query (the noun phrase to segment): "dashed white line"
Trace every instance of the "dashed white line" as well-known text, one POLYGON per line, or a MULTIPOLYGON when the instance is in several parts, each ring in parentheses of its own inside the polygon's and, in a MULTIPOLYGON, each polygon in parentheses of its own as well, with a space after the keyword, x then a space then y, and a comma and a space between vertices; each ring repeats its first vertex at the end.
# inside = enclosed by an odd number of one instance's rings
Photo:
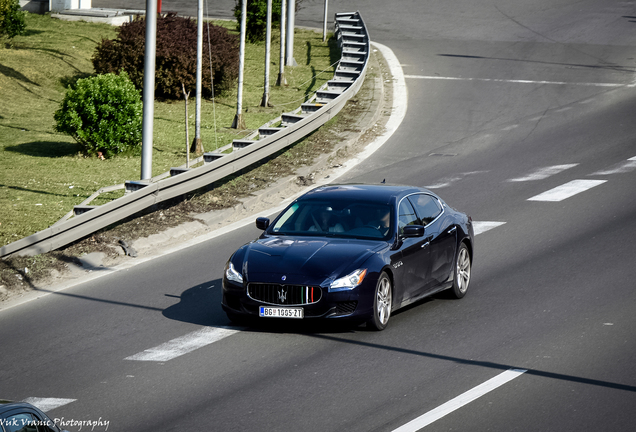
POLYGON ((473 226, 474 234, 475 236, 505 224, 506 222, 484 221, 473 221, 473 226))
POLYGON ((195 331, 162 344, 156 347, 144 350, 144 351, 124 359, 126 360, 141 361, 150 361, 161 362, 168 361, 210 344, 225 338, 238 332, 240 330, 227 328, 211 328, 207 327, 195 331))
POLYGON ((557 165, 541 168, 525 176, 516 178, 509 179, 508 181, 512 182, 516 182, 535 181, 544 179, 561 172, 579 165, 575 163, 576 164, 569 164, 557 165))
POLYGON ((23 400, 23 402, 29 403, 35 406, 44 412, 46 412, 70 403, 76 401, 76 399, 56 398, 46 398, 30 397, 23 400))
POLYGON ((620 174, 630 172, 636 170, 636 157, 633 157, 624 162, 618 164, 608 169, 595 172, 590 175, 605 175, 620 174))
MULTIPOLYGON (((440 179, 438 182, 430 185, 426 185, 425 188, 430 189, 438 189, 450 186, 454 182, 460 181, 469 176, 486 173, 489 171, 474 171, 472 172, 467 172, 458 174, 440 179)), ((438 153, 434 153, 430 155, 443 155, 438 153)))
POLYGON ((444 80, 465 81, 495 82, 500 83, 527 84, 550 85, 572 85, 581 86, 604 87, 633 87, 635 84, 605 83, 575 82, 549 81, 525 80, 501 79, 475 78, 451 77, 430 76, 408 75, 404 75, 405 78, 412 79, 444 80))
POLYGON ((511 369, 502 373, 474 388, 464 393, 404 425, 394 430, 393 432, 416 432, 456 410, 518 377, 528 371, 519 369, 511 369))
POLYGON ((539 201, 558 202, 585 191, 606 182, 608 180, 574 180, 570 182, 552 189, 528 199, 530 201, 539 201))
POLYGON ((516 128, 520 126, 517 124, 513 125, 511 125, 503 128, 500 130, 504 131, 508 131, 516 128))

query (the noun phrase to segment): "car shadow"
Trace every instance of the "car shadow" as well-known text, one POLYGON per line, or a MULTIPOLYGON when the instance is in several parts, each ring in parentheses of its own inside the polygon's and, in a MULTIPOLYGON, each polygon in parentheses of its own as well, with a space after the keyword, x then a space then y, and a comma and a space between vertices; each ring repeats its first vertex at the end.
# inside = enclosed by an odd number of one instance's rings
POLYGON ((180 298, 180 302, 167 308, 161 313, 166 317, 170 319, 204 326, 215 327, 226 327, 231 325, 231 323, 222 309, 221 304, 222 293, 221 288, 221 279, 217 279, 197 285, 186 290, 179 296, 166 294, 166 296, 180 298))

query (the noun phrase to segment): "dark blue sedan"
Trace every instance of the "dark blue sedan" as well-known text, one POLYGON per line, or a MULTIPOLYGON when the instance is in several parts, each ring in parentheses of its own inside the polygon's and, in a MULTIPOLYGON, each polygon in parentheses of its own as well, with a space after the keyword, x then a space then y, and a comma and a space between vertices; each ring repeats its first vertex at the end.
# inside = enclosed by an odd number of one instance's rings
POLYGON ((245 318, 313 319, 317 318, 358 320, 377 330, 385 329, 393 311, 440 291, 447 290, 456 298, 461 298, 466 294, 470 281, 473 252, 474 233, 470 217, 449 207, 439 196, 426 189, 409 186, 344 184, 318 187, 298 198, 273 220, 258 218, 255 225, 265 231, 258 239, 239 248, 229 259, 224 270, 222 307, 232 321, 243 322, 245 318))

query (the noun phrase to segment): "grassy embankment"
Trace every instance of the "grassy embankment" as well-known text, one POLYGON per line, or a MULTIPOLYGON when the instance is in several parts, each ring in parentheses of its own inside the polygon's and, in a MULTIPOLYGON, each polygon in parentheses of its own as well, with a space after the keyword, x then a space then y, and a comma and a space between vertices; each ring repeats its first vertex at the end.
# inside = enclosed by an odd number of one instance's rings
MULTIPOLYGON (((140 157, 122 157, 103 161, 96 158, 85 158, 72 138, 54 131, 53 113, 58 109, 67 87, 78 79, 94 74, 91 58, 101 38, 116 38, 116 28, 105 24, 60 21, 47 15, 28 14, 27 19, 27 35, 14 38, 12 48, 0 46, 0 245, 5 245, 50 226, 101 187, 117 184, 140 178, 140 157)), ((236 91, 217 96, 214 104, 207 99, 202 102, 201 138, 206 151, 211 151, 243 136, 284 112, 291 111, 332 76, 336 53, 333 44, 322 43, 322 34, 303 30, 296 30, 294 56, 300 66, 286 69, 287 87, 274 87, 278 75, 279 35, 276 29, 273 34, 270 75, 270 100, 274 107, 262 108, 265 44, 247 44, 243 99, 247 132, 229 128, 236 112, 236 91)), ((185 106, 183 101, 157 101, 155 105, 153 166, 153 176, 185 163, 186 153, 185 130, 185 106)), ((194 98, 190 97, 188 105, 190 140, 194 137, 194 98)), ((97 198, 92 204, 100 205, 124 193, 114 192, 97 198)), ((235 22, 214 22, 234 31, 235 22)))

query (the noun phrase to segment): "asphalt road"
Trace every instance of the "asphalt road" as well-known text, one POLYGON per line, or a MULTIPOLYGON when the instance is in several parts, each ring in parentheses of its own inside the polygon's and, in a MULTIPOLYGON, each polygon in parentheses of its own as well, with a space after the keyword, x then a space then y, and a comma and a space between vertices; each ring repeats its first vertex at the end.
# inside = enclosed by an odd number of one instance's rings
MULTIPOLYGON (((140 431, 173 430, 392 431, 415 420, 411 429, 439 430, 502 431, 629 431, 636 420, 636 337, 635 257, 636 115, 636 6, 634 2, 594 1, 395 1, 389 9, 384 1, 330 1, 330 11, 360 10, 374 40, 392 48, 402 64, 408 89, 408 111, 400 128, 382 148, 346 176, 348 181, 407 183, 433 188, 452 206, 467 212, 487 230, 477 236, 473 278, 468 296, 457 302, 440 295, 395 314, 385 332, 297 324, 249 329, 231 328, 219 305, 222 266, 235 248, 259 234, 252 226, 100 279, 0 312, 0 397, 20 400, 28 398, 64 398, 52 404, 51 417, 109 422, 108 431, 140 431), (489 392, 479 393, 484 383, 492 384, 489 392)), ((297 23, 311 25, 323 2, 304 1, 297 23)), ((164 10, 184 3, 163 1, 164 10)))

